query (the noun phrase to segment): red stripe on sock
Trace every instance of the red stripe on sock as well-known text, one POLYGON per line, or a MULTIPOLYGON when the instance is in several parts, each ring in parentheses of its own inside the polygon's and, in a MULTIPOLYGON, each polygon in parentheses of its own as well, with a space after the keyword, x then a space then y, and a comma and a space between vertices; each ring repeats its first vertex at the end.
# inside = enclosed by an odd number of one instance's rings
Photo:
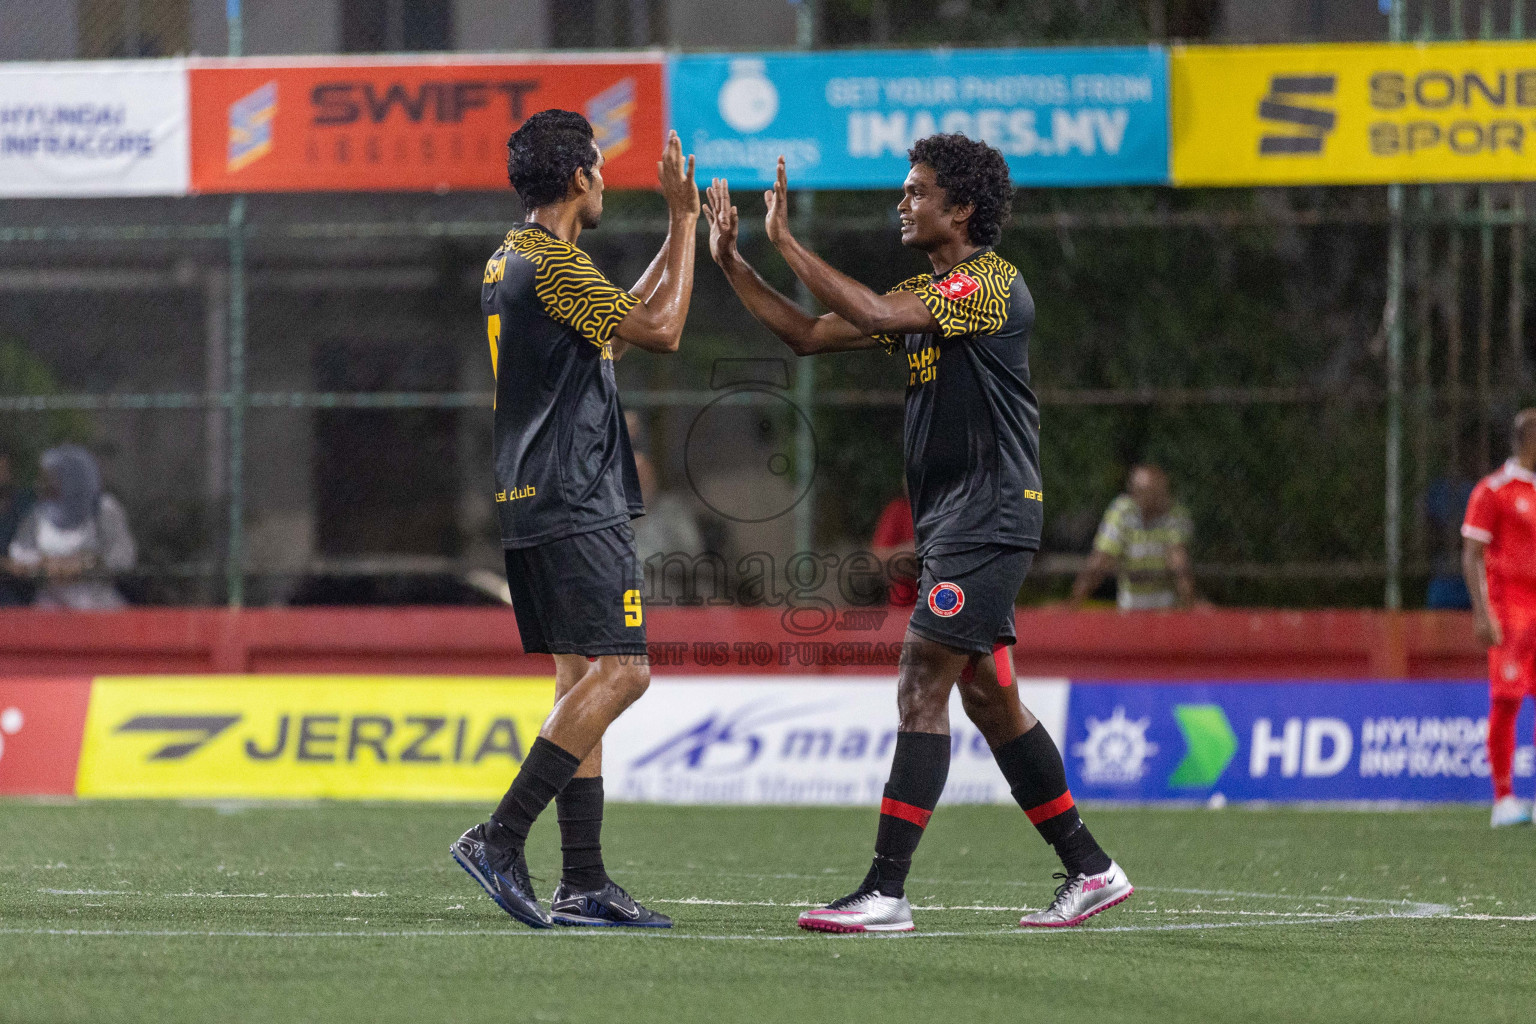
POLYGON ((1074 807, 1075 803, 1071 794, 1068 790, 1060 796, 1048 802, 1027 810, 1026 815, 1032 824, 1037 825, 1074 807))
POLYGON ((889 798, 883 798, 879 813, 905 820, 925 829, 933 812, 919 807, 889 798))

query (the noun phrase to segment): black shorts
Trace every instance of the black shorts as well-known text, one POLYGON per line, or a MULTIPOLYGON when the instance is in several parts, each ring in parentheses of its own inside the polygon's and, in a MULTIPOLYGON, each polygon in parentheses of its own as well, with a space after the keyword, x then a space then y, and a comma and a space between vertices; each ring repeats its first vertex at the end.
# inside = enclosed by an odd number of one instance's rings
POLYGON ((1015 643, 1014 603, 1030 568, 1035 552, 1024 548, 984 545, 921 556, 917 604, 909 623, 910 629, 922 637, 960 650, 989 654, 999 645, 1015 643))
POLYGON ((636 554, 633 530, 627 522, 600 530, 579 534, 532 547, 505 550, 507 579, 524 651, 531 653, 576 654, 591 656, 622 654, 643 655, 647 650, 642 602, 643 573, 636 554))

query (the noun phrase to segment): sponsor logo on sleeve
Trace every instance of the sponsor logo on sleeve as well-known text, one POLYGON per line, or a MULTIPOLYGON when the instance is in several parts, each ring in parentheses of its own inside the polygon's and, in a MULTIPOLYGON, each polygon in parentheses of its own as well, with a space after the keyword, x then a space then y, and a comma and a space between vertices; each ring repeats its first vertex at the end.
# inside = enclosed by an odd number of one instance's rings
POLYGON ((964 272, 956 271, 941 281, 935 284, 935 288, 943 297, 952 302, 961 300, 976 292, 981 287, 979 281, 964 272))

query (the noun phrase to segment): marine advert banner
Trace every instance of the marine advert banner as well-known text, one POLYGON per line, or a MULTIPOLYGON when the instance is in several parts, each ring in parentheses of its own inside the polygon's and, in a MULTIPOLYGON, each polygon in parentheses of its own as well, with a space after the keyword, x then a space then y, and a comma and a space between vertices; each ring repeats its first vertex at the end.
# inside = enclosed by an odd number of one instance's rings
POLYGON ((166 196, 186 194, 188 183, 188 99, 185 61, 174 60, 0 64, 0 197, 65 197, 166 196))
POLYGON ((550 107, 579 111, 590 121, 606 161, 602 175, 610 187, 644 189, 656 186, 656 163, 663 144, 662 60, 631 55, 621 58, 565 58, 559 61, 477 59, 473 61, 381 60, 353 63, 330 57, 323 63, 200 62, 191 68, 192 188, 195 192, 496 190, 507 188, 506 146, 509 135, 530 115, 550 107))
POLYGON ((1226 185, 1345 184, 1529 180, 1536 175, 1536 45, 1518 42, 1400 45, 1204 47, 1175 48, 1171 54, 1172 183, 1183 186, 1226 185))
POLYGON ((784 155, 792 188, 898 188, 909 169, 907 151, 915 140, 937 133, 959 133, 988 142, 1004 152, 1016 185, 1089 185, 1161 183, 1167 180, 1166 52, 1158 49, 977 50, 687 56, 669 64, 672 122, 687 150, 696 154, 700 180, 721 175, 742 186, 762 186, 772 182, 778 157, 784 155))

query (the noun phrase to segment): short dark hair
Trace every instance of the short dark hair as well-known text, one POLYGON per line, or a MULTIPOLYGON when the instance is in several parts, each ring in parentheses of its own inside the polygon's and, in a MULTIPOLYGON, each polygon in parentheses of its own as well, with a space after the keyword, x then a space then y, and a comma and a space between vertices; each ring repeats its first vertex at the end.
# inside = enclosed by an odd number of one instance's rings
POLYGON ((934 168, 937 186, 944 190, 949 205, 974 205, 974 211, 968 223, 970 239, 975 244, 994 245, 1001 239, 1002 228, 1010 219, 1013 191, 1006 160, 999 151, 981 141, 975 141, 959 134, 941 134, 918 140, 908 152, 911 165, 924 164, 934 168))
POLYGON ((591 173, 597 158, 592 127, 585 117, 573 111, 550 109, 533 114, 508 138, 508 181, 529 210, 563 200, 568 194, 571 178, 579 168, 591 173))

